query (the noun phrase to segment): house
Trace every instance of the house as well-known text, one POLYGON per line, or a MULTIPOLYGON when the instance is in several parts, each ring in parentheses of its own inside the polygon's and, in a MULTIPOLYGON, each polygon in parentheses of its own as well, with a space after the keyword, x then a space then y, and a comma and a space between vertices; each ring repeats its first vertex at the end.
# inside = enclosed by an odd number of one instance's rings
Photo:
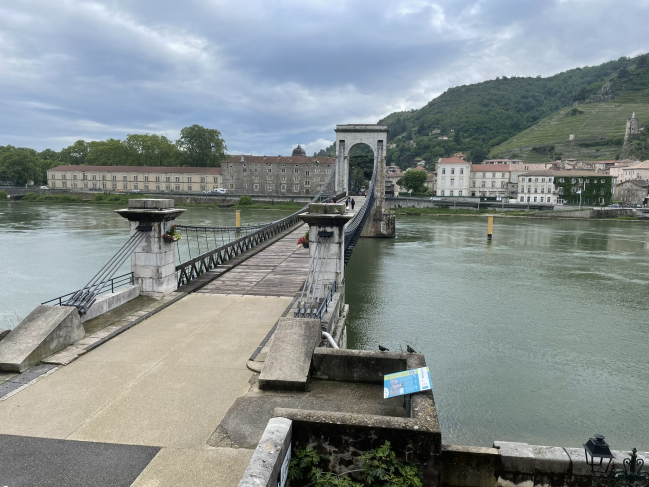
MULTIPOLYGON (((634 179, 642 179, 649 182, 649 159, 632 165, 630 165, 622 170, 622 175, 621 182, 622 182, 634 179)), ((620 182, 620 179, 617 180, 620 182)))
POLYGON ((611 203, 613 186, 611 176, 592 171, 562 170, 548 170, 544 171, 533 171, 519 175, 519 181, 518 198, 521 203, 579 204, 590 205, 607 205, 611 203))
POLYGON ((456 157, 465 161, 467 156, 463 153, 456 153, 452 155, 454 156, 452 157, 456 157))
POLYGON ((615 187, 615 193, 616 199, 622 201, 623 205, 632 206, 641 205, 646 206, 649 195, 649 182, 641 179, 634 179, 619 183, 615 187))
POLYGON ((477 197, 494 197, 501 199, 508 196, 508 184, 510 181, 510 166, 498 164, 471 164, 470 185, 470 196, 477 197))
POLYGON ((469 196, 469 182, 471 167, 471 163, 456 157, 449 158, 440 158, 437 165, 437 182, 436 192, 437 196, 469 196))

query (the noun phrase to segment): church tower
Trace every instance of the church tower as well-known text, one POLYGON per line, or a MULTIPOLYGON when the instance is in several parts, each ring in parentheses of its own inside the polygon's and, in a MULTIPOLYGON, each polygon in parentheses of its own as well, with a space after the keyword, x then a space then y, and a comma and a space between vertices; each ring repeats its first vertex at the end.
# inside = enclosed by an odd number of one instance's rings
POLYGON ((632 116, 627 120, 625 134, 624 143, 626 144, 630 136, 638 134, 640 130, 640 126, 639 121, 633 112, 632 116))

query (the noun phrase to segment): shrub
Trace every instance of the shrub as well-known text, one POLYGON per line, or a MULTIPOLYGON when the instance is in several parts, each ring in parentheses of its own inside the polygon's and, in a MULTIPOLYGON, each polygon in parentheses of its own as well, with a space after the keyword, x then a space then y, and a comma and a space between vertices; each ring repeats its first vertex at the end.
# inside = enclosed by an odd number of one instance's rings
POLYGON ((245 206, 250 205, 253 203, 251 196, 245 195, 244 195, 240 197, 239 201, 239 205, 245 206))
POLYGON ((0 201, 6 201, 8 197, 8 195, 6 191, 2 190, 0 190, 0 201))

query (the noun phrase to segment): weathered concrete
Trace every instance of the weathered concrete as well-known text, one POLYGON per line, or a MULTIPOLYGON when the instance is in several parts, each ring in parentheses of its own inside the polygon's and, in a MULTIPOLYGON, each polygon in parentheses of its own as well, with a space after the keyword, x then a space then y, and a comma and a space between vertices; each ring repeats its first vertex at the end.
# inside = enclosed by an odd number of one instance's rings
POLYGON ((0 343, 0 370, 21 372, 39 363, 44 358, 64 348, 82 338, 85 333, 77 309, 73 307, 40 305, 33 311, 4 339, 0 343))
POLYGON ((291 454, 291 444, 292 422, 285 418, 272 418, 269 422, 246 470, 238 486, 243 487, 277 487, 279 478, 283 486, 286 478, 287 470, 283 472, 281 470, 287 456, 291 454))
POLYGON ((314 378, 328 380, 382 384, 384 375, 407 370, 407 361, 410 354, 389 352, 379 352, 359 350, 350 350, 322 348, 318 348, 314 351, 312 363, 312 373, 314 378))
POLYGON ((2 340, 5 336, 9 334, 11 330, 7 329, 0 329, 0 340, 2 340))
POLYGON ((497 487, 497 471, 500 467, 500 457, 498 449, 469 446, 443 445, 441 456, 441 480, 443 485, 459 487, 497 487))
POLYGON ((305 390, 310 376, 311 360, 315 349, 321 338, 321 329, 320 320, 312 319, 297 319, 284 317, 280 319, 273 337, 273 342, 267 355, 264 367, 259 378, 259 384, 261 388, 272 389, 299 390, 305 390))
POLYGON ((99 296, 95 302, 91 307, 81 318, 81 322, 83 323, 110 311, 127 302, 138 297, 140 293, 140 289, 138 285, 131 285, 118 290, 114 293, 111 293, 99 296))

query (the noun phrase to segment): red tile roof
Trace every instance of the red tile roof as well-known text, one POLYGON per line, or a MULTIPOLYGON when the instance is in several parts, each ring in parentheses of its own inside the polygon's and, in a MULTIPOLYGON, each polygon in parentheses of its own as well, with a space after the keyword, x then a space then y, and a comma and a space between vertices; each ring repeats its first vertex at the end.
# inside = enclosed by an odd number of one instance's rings
POLYGON ((472 172, 506 172, 510 171, 510 165, 506 164, 474 164, 470 167, 472 172))
POLYGON ((167 167, 145 166, 100 166, 78 165, 60 165, 47 171, 56 171, 105 172, 120 172, 163 173, 180 173, 203 174, 221 174, 221 167, 167 167))
POLYGON ((439 163, 458 163, 467 164, 468 162, 457 157, 453 157, 449 158, 441 158, 439 161, 439 163))

